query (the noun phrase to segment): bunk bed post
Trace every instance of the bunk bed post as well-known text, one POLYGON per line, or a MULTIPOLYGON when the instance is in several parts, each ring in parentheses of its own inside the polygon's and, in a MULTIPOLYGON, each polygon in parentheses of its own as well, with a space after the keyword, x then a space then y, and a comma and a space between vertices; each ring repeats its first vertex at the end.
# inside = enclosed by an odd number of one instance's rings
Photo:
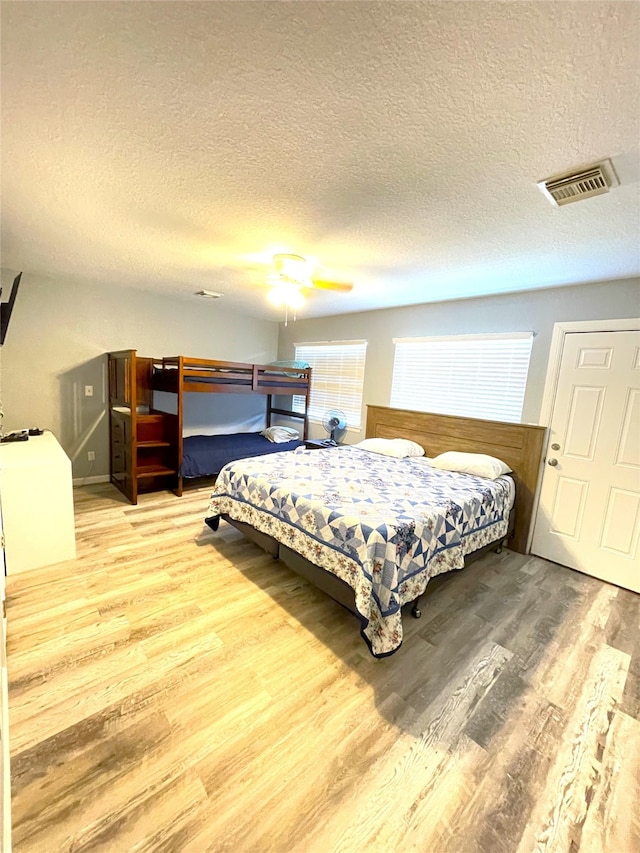
POLYGON ((272 403, 273 395, 269 394, 268 393, 267 397, 266 424, 267 428, 272 426, 272 403))
POLYGON ((129 380, 127 359, 131 351, 108 352, 109 378, 109 415, 110 437, 110 481, 131 501, 131 494, 128 463, 128 442, 131 430, 130 425, 130 420, 123 411, 128 405, 129 380))
POLYGON ((306 371, 307 373, 307 381, 304 398, 304 408, 303 431, 303 439, 305 442, 308 438, 309 424, 308 411, 310 399, 311 381, 311 376, 312 368, 308 367, 306 371))
POLYGON ((136 445, 137 423, 137 350, 132 350, 124 357, 125 399, 125 405, 129 405, 130 417, 129 422, 130 426, 129 433, 126 439, 125 453, 129 460, 130 480, 129 497, 132 504, 137 504, 138 498, 137 463, 136 445))
POLYGON ((129 377, 129 386, 128 395, 131 414, 131 433, 128 444, 128 452, 131 457, 132 485, 131 488, 131 501, 135 506, 138 501, 138 459, 137 448, 138 426, 138 362, 136 350, 133 350, 129 361, 127 373, 129 377))
POLYGON ((110 482, 118 488, 133 504, 137 503, 137 464, 136 457, 137 403, 137 362, 135 350, 122 350, 108 353, 109 387, 110 468, 110 482))
POLYGON ((182 496, 183 492, 182 462, 183 458, 183 422, 184 418, 183 411, 183 404, 184 392, 183 388, 184 372, 184 357, 179 355, 178 362, 177 408, 177 486, 175 492, 177 496, 182 496))

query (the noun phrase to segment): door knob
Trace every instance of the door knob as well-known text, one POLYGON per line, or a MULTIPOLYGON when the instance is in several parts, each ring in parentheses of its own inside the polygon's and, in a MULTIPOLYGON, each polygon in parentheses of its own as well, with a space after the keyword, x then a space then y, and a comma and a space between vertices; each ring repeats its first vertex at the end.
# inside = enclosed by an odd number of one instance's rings
POLYGON ((558 460, 555 458, 550 458, 548 461, 548 465, 554 467, 558 465, 558 460))

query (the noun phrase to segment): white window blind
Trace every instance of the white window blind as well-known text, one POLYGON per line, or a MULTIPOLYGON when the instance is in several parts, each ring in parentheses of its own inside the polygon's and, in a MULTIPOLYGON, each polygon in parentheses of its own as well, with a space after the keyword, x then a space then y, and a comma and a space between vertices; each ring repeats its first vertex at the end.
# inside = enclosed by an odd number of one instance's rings
POLYGON ((534 333, 510 334, 394 339, 395 351, 391 398, 391 406, 415 410, 520 423, 534 333))
MULTIPOLYGON (((312 369, 309 417, 315 421, 321 421, 328 409, 338 409, 344 412, 348 427, 360 428, 365 364, 367 341, 350 341, 299 343, 295 344, 295 359, 308 362, 312 369)), ((293 401, 293 410, 302 412, 304 408, 304 399, 297 395, 293 401)))

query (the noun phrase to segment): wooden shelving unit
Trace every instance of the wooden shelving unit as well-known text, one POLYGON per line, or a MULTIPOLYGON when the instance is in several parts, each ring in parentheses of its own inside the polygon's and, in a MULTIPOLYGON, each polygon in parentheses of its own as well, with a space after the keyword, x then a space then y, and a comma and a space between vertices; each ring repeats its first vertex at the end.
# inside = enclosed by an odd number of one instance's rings
POLYGON ((135 349, 108 353, 111 478, 111 482, 133 503, 137 503, 139 491, 151 491, 166 487, 178 489, 179 431, 178 416, 153 410, 152 372, 154 359, 138 357, 135 349))

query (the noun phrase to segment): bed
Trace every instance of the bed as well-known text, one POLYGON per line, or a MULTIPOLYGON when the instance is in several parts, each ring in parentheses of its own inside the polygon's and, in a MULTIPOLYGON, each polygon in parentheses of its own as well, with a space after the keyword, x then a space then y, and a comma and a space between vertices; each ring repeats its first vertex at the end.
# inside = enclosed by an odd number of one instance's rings
POLYGON ((226 435, 210 435, 184 436, 184 394, 245 394, 262 395, 266 402, 265 427, 271 427, 275 416, 300 423, 302 441, 308 437, 308 419, 307 412, 310 390, 311 370, 300 365, 283 362, 266 365, 174 356, 156 360, 153 365, 152 378, 153 391, 176 396, 171 408, 176 417, 175 443, 178 473, 176 494, 182 494, 184 478, 208 477, 216 474, 230 461, 246 457, 293 450, 299 445, 300 440, 275 444, 258 433, 234 433, 226 435), (290 399, 295 395, 303 398, 303 411, 295 411, 292 404, 286 407, 280 401, 290 399))
POLYGON ((277 443, 271 441, 259 432, 243 432, 224 435, 199 435, 183 437, 182 463, 180 469, 180 476, 184 478, 195 478, 211 476, 221 471, 224 466, 235 460, 294 450, 304 443, 300 440, 295 440, 277 443))
POLYGON ((512 548, 525 550, 545 431, 539 427, 417 413, 383 407, 368 407, 367 437, 402 438, 420 443, 431 457, 454 448, 500 456, 512 469, 512 475, 493 480, 435 470, 420 458, 394 459, 355 448, 308 450, 233 463, 220 472, 207 513, 207 523, 215 530, 221 517, 233 524, 254 541, 353 611, 360 618, 361 634, 375 657, 392 655, 402 644, 401 606, 414 601, 414 614, 420 614, 416 602, 433 576, 464 566, 465 560, 492 545, 500 545, 510 534, 512 548))

